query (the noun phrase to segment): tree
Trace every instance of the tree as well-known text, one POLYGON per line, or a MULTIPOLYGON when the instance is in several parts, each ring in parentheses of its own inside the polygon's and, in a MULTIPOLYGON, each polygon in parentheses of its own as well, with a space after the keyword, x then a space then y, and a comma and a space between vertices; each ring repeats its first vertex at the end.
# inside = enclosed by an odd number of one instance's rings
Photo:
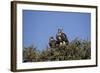
POLYGON ((38 53, 35 47, 31 46, 27 48, 24 48, 23 53, 23 61, 25 62, 29 61, 27 62, 37 61, 38 55, 37 57, 38 54, 36 53, 38 53))
MULTIPOLYGON (((55 40, 54 37, 51 37, 49 40, 49 47, 48 47, 41 51, 37 50, 37 48, 33 46, 28 47, 23 49, 23 62, 33 62, 48 61, 56 61, 71 60, 78 60, 87 59, 91 59, 91 41, 87 40, 81 40, 78 38, 76 38, 70 42, 68 40, 67 42, 69 43, 61 46, 59 45, 61 44, 56 42, 58 41, 64 43, 61 41, 65 41, 66 40, 61 38, 60 40, 59 38, 55 40)), ((67 40, 69 39, 65 37, 68 36, 64 33, 66 36, 64 36, 67 40)), ((61 33, 62 33, 62 31, 58 32, 61 33)), ((59 36, 62 37, 62 35, 59 36)))

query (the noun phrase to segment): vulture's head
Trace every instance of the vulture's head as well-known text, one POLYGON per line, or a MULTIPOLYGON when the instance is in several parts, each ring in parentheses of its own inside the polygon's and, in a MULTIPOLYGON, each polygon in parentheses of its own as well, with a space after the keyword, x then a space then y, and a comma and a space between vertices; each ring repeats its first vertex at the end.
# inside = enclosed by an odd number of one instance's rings
POLYGON ((54 39, 54 37, 50 37, 49 41, 53 41, 54 39))

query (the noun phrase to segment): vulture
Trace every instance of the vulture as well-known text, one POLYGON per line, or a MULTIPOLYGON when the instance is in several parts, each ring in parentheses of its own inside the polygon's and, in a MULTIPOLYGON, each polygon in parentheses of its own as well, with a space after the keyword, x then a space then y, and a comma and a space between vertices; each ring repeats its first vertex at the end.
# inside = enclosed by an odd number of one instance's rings
POLYGON ((55 48, 56 46, 56 39, 55 41, 54 37, 50 37, 49 40, 49 44, 50 48, 55 48))
POLYGON ((60 29, 58 29, 58 33, 56 35, 57 44, 62 45, 68 45, 69 43, 68 39, 65 33, 60 29))

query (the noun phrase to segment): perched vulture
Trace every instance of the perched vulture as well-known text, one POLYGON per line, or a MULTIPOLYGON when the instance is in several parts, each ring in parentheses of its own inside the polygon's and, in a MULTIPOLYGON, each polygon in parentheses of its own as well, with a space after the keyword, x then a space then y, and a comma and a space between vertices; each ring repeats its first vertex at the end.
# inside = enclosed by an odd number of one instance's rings
POLYGON ((63 45, 68 45, 69 42, 67 37, 65 33, 63 33, 63 31, 59 29, 58 28, 58 32, 56 36, 57 43, 60 45, 62 44, 63 45))
POLYGON ((49 42, 50 49, 51 48, 55 48, 56 46, 56 40, 52 37, 50 37, 49 42))
POLYGON ((61 37, 64 42, 65 40, 66 44, 70 44, 69 43, 68 39, 65 33, 62 33, 61 37))

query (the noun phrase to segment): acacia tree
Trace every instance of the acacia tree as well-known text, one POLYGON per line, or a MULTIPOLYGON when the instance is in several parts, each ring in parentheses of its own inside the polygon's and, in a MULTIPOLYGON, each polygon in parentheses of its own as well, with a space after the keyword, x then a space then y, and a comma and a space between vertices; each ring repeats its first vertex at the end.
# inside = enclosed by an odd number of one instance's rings
POLYGON ((35 47, 31 46, 27 48, 24 48, 23 51, 23 61, 25 62, 29 61, 27 62, 37 61, 38 57, 38 52, 35 47))
POLYGON ((66 44, 63 48, 63 46, 59 46, 54 48, 47 47, 47 48, 41 51, 37 50, 38 49, 33 46, 26 48, 24 48, 23 53, 23 62, 32 62, 47 61, 56 61, 71 60, 75 60, 90 59, 91 57, 91 42, 87 40, 81 40, 77 38, 76 39, 72 41, 67 45, 66 44))

